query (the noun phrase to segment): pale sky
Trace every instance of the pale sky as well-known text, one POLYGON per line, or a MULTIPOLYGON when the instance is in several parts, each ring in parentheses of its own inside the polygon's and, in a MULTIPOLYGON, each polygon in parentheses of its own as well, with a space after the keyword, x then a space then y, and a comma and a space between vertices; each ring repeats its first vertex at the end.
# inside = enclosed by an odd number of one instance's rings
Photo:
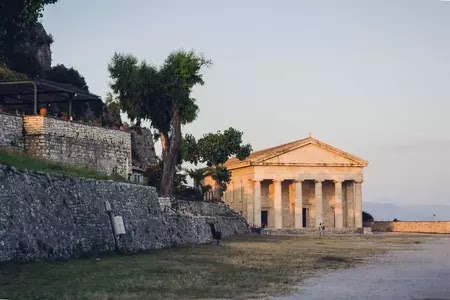
POLYGON ((450 195, 447 191, 450 184, 450 18, 450 2, 435 0, 417 0, 291 1, 234 0, 222 1, 200 0, 180 1, 118 0, 61 0, 45 10, 43 22, 47 31, 54 36, 53 62, 75 67, 84 75, 92 93, 104 96, 109 90, 107 65, 115 51, 130 53, 159 66, 170 52, 181 48, 197 50, 213 61, 213 66, 204 72, 205 85, 196 89, 194 95, 198 100, 201 111, 197 121, 183 129, 199 137, 207 132, 234 127, 244 132, 244 138, 255 150, 303 138, 311 132, 313 137, 369 160, 370 164, 366 170, 363 194, 364 201, 392 203, 450 204, 450 195))

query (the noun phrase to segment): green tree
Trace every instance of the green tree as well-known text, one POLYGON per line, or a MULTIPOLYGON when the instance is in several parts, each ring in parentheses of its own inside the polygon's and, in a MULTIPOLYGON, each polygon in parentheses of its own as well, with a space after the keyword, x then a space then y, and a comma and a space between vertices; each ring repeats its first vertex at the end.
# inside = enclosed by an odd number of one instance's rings
POLYGON ((111 126, 118 126, 122 125, 120 104, 118 100, 114 98, 114 97, 111 93, 107 93, 106 97, 105 98, 105 105, 103 113, 104 125, 111 126))
POLYGON ((193 184, 195 189, 202 191, 202 181, 203 181, 205 177, 212 175, 213 173, 210 167, 204 167, 206 168, 192 169, 187 169, 185 170, 188 175, 193 179, 193 184))
MULTIPOLYGON (((45 5, 56 3, 58 0, 0 0, 0 64, 10 66, 13 62, 20 63, 21 66, 28 65, 29 70, 37 71, 36 61, 31 54, 32 50, 29 46, 33 31, 36 27, 38 20, 42 15, 45 5)), ((45 41, 50 43, 53 41, 45 41)), ((16 69, 20 71, 25 71, 23 70, 16 69)))
POLYGON ((199 163, 206 163, 211 169, 211 176, 216 184, 216 198, 221 196, 226 189, 231 179, 231 172, 223 165, 230 157, 235 156, 240 160, 243 160, 249 156, 252 150, 251 144, 243 144, 242 138, 243 133, 231 127, 223 132, 211 133, 206 134, 196 142, 195 137, 189 134, 186 134, 183 140, 183 159, 196 165, 199 163))
POLYGON ((109 65, 110 76, 112 80, 111 87, 118 99, 122 110, 127 113, 128 117, 138 125, 143 120, 149 120, 159 136, 162 147, 163 172, 161 182, 161 195, 171 197, 173 193, 174 179, 176 169, 180 162, 180 153, 182 136, 181 131, 181 125, 189 123, 195 120, 199 109, 191 95, 193 86, 204 84, 201 72, 202 67, 209 66, 210 62, 192 51, 187 52, 180 50, 170 54, 160 68, 148 64, 144 61, 140 62, 132 55, 115 54, 109 65))
POLYGON ((89 91, 87 84, 84 77, 75 69, 72 67, 68 68, 62 64, 60 64, 53 67, 49 70, 45 72, 45 79, 61 83, 65 83, 70 84, 85 90, 89 91))
POLYGON ((362 214, 363 224, 367 225, 368 226, 372 221, 373 223, 374 219, 372 215, 370 213, 363 211, 362 214))

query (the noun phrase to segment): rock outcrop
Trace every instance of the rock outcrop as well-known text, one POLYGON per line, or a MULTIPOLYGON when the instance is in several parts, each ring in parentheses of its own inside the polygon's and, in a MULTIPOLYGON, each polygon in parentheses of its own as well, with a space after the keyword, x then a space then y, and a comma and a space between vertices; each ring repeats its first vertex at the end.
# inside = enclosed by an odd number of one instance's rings
POLYGON ((131 135, 132 159, 132 165, 141 169, 146 170, 151 166, 157 164, 157 158, 154 146, 153 136, 151 131, 147 128, 137 127, 131 127, 129 131, 131 135))
POLYGON ((53 43, 53 38, 47 33, 45 29, 41 23, 37 23, 31 32, 31 36, 33 45, 32 46, 35 50, 35 56, 41 67, 43 71, 49 70, 51 68, 52 60, 51 44, 53 43))

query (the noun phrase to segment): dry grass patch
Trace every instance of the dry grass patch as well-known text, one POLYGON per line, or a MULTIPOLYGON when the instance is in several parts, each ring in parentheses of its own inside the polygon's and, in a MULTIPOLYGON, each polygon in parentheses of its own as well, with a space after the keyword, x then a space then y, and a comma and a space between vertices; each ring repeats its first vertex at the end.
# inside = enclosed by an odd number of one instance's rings
POLYGON ((390 237, 384 242, 383 238, 328 236, 324 237, 300 236, 256 236, 244 235, 225 241, 220 245, 197 245, 157 251, 144 254, 103 257, 99 260, 91 259, 80 259, 63 262, 45 262, 22 264, 9 264, 0 266, 0 298, 23 299, 174 299, 221 298, 246 299, 257 296, 285 294, 292 291, 296 284, 320 270, 350 267, 359 264, 367 257, 382 253, 396 245, 404 246, 418 240, 390 237))

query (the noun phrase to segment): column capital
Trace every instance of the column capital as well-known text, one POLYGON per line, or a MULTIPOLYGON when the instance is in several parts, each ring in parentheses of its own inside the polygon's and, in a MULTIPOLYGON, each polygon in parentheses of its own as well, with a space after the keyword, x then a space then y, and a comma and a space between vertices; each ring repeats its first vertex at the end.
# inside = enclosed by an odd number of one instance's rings
POLYGON ((343 181, 343 180, 334 179, 333 181, 335 184, 340 183, 344 182, 343 181))
POLYGON ((326 180, 321 179, 314 179, 315 183, 322 183, 326 180))
POLYGON ((278 179, 273 179, 271 180, 275 183, 280 183, 285 180, 281 179, 276 178, 278 179))
POLYGON ((361 184, 365 181, 363 180, 354 180, 354 183, 357 184, 361 184))
POLYGON ((306 180, 302 179, 296 179, 292 181, 295 183, 302 183, 306 180))

